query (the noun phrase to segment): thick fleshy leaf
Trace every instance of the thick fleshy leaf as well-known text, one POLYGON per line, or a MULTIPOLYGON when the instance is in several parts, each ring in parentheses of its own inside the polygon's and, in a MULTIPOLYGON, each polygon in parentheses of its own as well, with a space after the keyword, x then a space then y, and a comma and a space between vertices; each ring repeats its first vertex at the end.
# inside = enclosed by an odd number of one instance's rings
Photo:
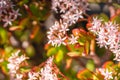
POLYGON ((108 61, 103 64, 103 68, 108 68, 113 66, 115 64, 111 61, 108 61))
POLYGON ((93 60, 88 60, 87 65, 86 63, 86 68, 90 70, 91 71, 93 71, 95 69, 95 65, 93 60))
POLYGON ((8 74, 9 71, 7 67, 8 62, 6 61, 2 61, 4 62, 0 63, 2 66, 1 65, 2 71, 5 73, 3 74, 8 74))
POLYGON ((23 19, 22 19, 19 24, 18 26, 20 29, 24 29, 29 23, 29 18, 28 17, 23 19))
POLYGON ((55 48, 54 47, 50 48, 47 52, 47 56, 51 56, 57 53, 59 51, 55 48))
POLYGON ((72 52, 68 52, 67 55, 71 57, 80 57, 81 55, 81 53, 76 51, 72 52))
POLYGON ((87 39, 87 37, 83 36, 81 36, 78 40, 78 41, 80 45, 84 45, 87 39))
POLYGON ((21 6, 29 2, 29 0, 23 0, 19 2, 20 7, 21 6))
POLYGON ((99 18, 106 22, 110 21, 109 20, 108 16, 106 14, 102 13, 97 17, 99 18))
POLYGON ((71 67, 72 62, 72 58, 68 58, 67 60, 66 58, 66 64, 65 68, 68 69, 71 67))
POLYGON ((29 57, 33 57, 35 54, 35 50, 33 46, 29 45, 26 49, 26 55, 29 57))
POLYGON ((56 62, 58 63, 63 60, 64 54, 65 53, 61 50, 58 50, 58 51, 55 57, 56 62))
POLYGON ((111 22, 112 21, 118 24, 120 23, 120 14, 116 15, 111 18, 111 22))
POLYGON ((1 27, 0 28, 0 44, 3 44, 8 42, 8 34, 6 30, 1 27))
POLYGON ((4 48, 5 52, 5 54, 4 55, 7 60, 8 56, 9 58, 10 56, 14 50, 15 49, 11 46, 5 46, 5 50, 4 48))
POLYGON ((87 55, 89 52, 90 46, 90 42, 86 41, 84 47, 84 51, 87 55))
POLYGON ((93 76, 93 73, 87 69, 83 69, 85 70, 80 70, 77 74, 77 78, 81 80, 92 80, 93 76))

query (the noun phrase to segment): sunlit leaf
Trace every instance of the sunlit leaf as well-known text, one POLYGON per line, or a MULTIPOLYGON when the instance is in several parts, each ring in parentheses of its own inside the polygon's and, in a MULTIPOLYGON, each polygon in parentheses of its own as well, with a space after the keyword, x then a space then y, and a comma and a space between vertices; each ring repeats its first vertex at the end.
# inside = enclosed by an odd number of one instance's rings
POLYGON ((95 65, 93 60, 88 60, 87 65, 86 63, 86 68, 90 70, 91 71, 93 71, 95 69, 95 65))
POLYGON ((0 43, 3 44, 8 42, 8 34, 6 30, 1 27, 0 28, 0 43))
POLYGON ((106 14, 102 13, 97 17, 99 18, 106 22, 110 21, 109 20, 109 18, 106 14))
POLYGON ((68 52, 67 55, 71 57, 80 57, 81 56, 80 52, 75 51, 73 52, 68 52))
POLYGON ((53 47, 54 48, 50 48, 47 52, 47 56, 50 56, 55 54, 59 51, 57 49, 53 47))
POLYGON ((26 49, 26 55, 29 57, 33 57, 35 54, 35 50, 33 46, 29 45, 26 49))
POLYGON ((58 51, 55 57, 56 62, 58 63, 62 60, 64 56, 64 52, 62 50, 58 50, 58 51))
POLYGON ((89 52, 90 46, 90 42, 86 41, 84 47, 85 53, 88 54, 89 52))
POLYGON ((29 18, 25 18, 21 20, 18 26, 20 29, 24 29, 29 23, 29 18))
POLYGON ((22 67, 21 66, 20 70, 22 73, 27 72, 31 71, 30 70, 30 67, 26 66, 22 67))
POLYGON ((20 7, 21 6, 29 2, 29 0, 23 0, 19 2, 20 7))
POLYGON ((81 36, 78 40, 78 41, 80 45, 84 45, 87 39, 86 36, 81 36))
POLYGON ((7 67, 8 62, 6 61, 4 61, 1 63, 2 67, 1 65, 2 71, 6 74, 8 74, 9 71, 7 67))
POLYGON ((80 70, 77 74, 77 78, 81 80, 89 80, 90 79, 91 80, 93 77, 93 73, 87 69, 82 69, 84 70, 80 70))
POLYGON ((114 65, 115 64, 111 61, 108 61, 104 63, 103 66, 104 68, 108 68, 114 65))
POLYGON ((66 69, 69 69, 71 65, 72 61, 72 59, 70 58, 68 59, 66 59, 66 69))

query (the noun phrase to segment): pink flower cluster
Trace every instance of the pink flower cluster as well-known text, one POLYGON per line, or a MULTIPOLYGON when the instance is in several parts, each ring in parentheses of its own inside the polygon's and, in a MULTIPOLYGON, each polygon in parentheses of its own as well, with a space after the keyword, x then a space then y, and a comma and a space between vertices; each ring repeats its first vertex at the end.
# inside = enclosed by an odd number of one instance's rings
POLYGON ((76 23, 76 22, 79 18, 83 18, 82 14, 86 12, 85 11, 88 9, 88 5, 87 0, 52 0, 52 8, 54 11, 62 13, 61 17, 63 21, 64 22, 68 24, 69 26, 75 23, 76 23))
MULTIPOLYGON (((10 80, 24 80, 24 75, 25 74, 21 73, 20 68, 22 67, 22 63, 27 59, 29 58, 24 55, 19 56, 20 50, 17 51, 17 52, 13 54, 8 58, 8 62, 9 62, 7 66, 8 70, 9 68, 10 80)), ((53 63, 53 57, 50 57, 45 63, 45 65, 40 71, 36 72, 31 72, 33 71, 28 72, 28 79, 26 80, 58 80, 57 75, 54 71, 53 68, 54 70, 53 63)))
POLYGON ((4 25, 2 26, 7 27, 9 24, 11 26, 12 25, 12 21, 16 20, 19 15, 20 17, 19 10, 20 9, 15 10, 14 7, 14 6, 10 0, 0 0, 0 21, 4 22, 4 25))
POLYGON ((13 55, 8 58, 8 62, 9 62, 7 66, 9 70, 10 78, 10 80, 22 80, 23 76, 23 74, 21 74, 19 70, 21 66, 22 63, 27 59, 29 58, 24 55, 19 56, 20 51, 19 49, 16 53, 12 54, 13 55))
POLYGON ((61 19, 60 22, 56 21, 54 25, 51 27, 50 26, 50 30, 48 32, 48 36, 47 36, 49 40, 48 44, 49 43, 50 43, 54 46, 60 46, 61 44, 66 45, 66 43, 64 42, 67 37, 66 36, 66 32, 69 30, 67 24, 66 23, 62 23, 61 19))
POLYGON ((29 72, 28 75, 28 80, 58 80, 57 75, 57 74, 53 72, 53 57, 50 57, 46 62, 45 66, 39 71, 41 72, 29 72))
POLYGON ((28 75, 28 80, 40 80, 40 76, 39 72, 29 72, 28 75))
POLYGON ((69 44, 74 44, 78 42, 77 39, 78 39, 77 35, 76 37, 73 35, 70 36, 70 38, 67 34, 67 31, 69 31, 68 25, 67 24, 62 22, 62 20, 59 21, 61 22, 56 21, 54 25, 51 27, 50 26, 50 30, 46 33, 49 34, 47 36, 49 40, 48 43, 54 45, 52 46, 57 46, 69 44), (68 42, 64 41, 68 39, 68 42))
POLYGON ((41 77, 40 80, 58 80, 57 74, 55 73, 53 69, 54 69, 53 66, 53 57, 50 57, 47 61, 45 66, 41 69, 40 73, 41 77))
POLYGON ((107 69, 100 68, 99 70, 102 75, 104 76, 104 80, 109 80, 113 79, 112 74, 112 72, 107 69))
POLYGON ((115 52, 115 59, 114 60, 120 61, 120 33, 118 29, 118 24, 114 23, 116 22, 111 22, 111 21, 103 23, 102 19, 94 18, 93 17, 92 27, 88 29, 90 30, 90 31, 95 33, 97 36, 97 40, 96 38, 97 44, 101 47, 105 47, 106 49, 110 49, 114 54, 115 52))
POLYGON ((77 22, 79 18, 83 18, 83 12, 84 14, 87 9, 88 9, 88 5, 87 0, 52 0, 52 9, 57 12, 61 13, 61 17, 60 21, 56 21, 54 25, 51 27, 50 26, 50 30, 48 32, 48 36, 47 36, 49 40, 48 43, 52 44, 54 46, 60 46, 61 44, 64 45, 69 44, 73 44, 77 43, 77 41, 78 37, 76 37, 73 35, 70 36, 70 38, 67 34, 67 31, 69 31, 69 28, 68 27, 77 22), (67 39, 68 39, 68 43, 64 41, 67 39))

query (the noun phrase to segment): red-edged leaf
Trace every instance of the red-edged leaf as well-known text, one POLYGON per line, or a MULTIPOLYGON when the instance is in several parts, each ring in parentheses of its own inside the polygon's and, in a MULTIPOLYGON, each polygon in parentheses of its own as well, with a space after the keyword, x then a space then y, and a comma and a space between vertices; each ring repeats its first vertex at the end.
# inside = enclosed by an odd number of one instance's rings
POLYGON ((91 80, 92 79, 94 74, 90 71, 87 69, 82 69, 84 70, 80 70, 77 74, 77 78, 79 78, 81 80, 91 80))
POLYGON ((115 64, 111 61, 108 61, 104 63, 102 67, 105 68, 107 68, 113 66, 115 64))

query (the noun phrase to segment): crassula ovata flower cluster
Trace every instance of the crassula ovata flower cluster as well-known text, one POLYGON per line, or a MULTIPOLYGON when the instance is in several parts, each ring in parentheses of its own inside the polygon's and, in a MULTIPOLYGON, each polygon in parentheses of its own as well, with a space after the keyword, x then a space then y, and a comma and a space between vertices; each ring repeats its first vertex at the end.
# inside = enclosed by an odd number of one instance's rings
POLYGON ((50 57, 46 62, 44 66, 40 71, 41 72, 29 72, 28 75, 28 80, 58 80, 57 74, 54 72, 53 63, 53 57, 50 57))
POLYGON ((100 68, 99 70, 102 75, 104 76, 104 80, 108 80, 113 79, 112 72, 107 69, 100 68))
POLYGON ((18 16, 20 16, 19 11, 19 9, 15 10, 14 7, 14 6, 11 1, 12 0, 0 0, 0 21, 4 23, 4 25, 2 26, 7 27, 9 24, 11 26, 13 21, 17 19, 18 16))
POLYGON ((19 69, 20 69, 22 63, 27 59, 29 58, 24 55, 19 56, 20 50, 19 50, 13 54, 8 58, 8 62, 9 62, 7 66, 9 70, 10 78, 10 80, 22 80, 23 76, 23 75, 24 74, 20 73, 19 69))
POLYGON ((74 24, 79 20, 77 19, 83 18, 83 15, 88 8, 88 5, 87 0, 52 0, 52 10, 53 10, 58 13, 61 13, 60 17, 61 15, 61 17, 60 21, 55 21, 55 24, 51 27, 50 28, 49 32, 48 30, 48 34, 47 36, 49 41, 47 42, 53 45, 54 46, 60 46, 62 44, 64 45, 69 44, 73 44, 77 43, 77 39, 79 38, 73 35, 69 36, 67 35, 67 31, 69 31, 69 28, 67 28, 73 24, 74 24), (68 40, 68 42, 65 41, 68 40))
POLYGON ((66 23, 62 23, 61 19, 60 22, 56 21, 54 25, 51 27, 50 26, 50 30, 46 33, 48 33, 48 36, 47 36, 49 40, 48 44, 49 43, 50 43, 54 46, 60 46, 61 44, 66 45, 66 43, 64 42, 67 37, 66 38, 66 33, 69 29, 68 30, 68 25, 66 23))
POLYGON ((101 47, 105 47, 106 49, 110 49, 115 55, 114 61, 115 60, 120 61, 120 33, 118 28, 118 24, 114 23, 116 22, 111 22, 111 21, 103 23, 102 20, 103 19, 99 19, 96 17, 97 18, 93 18, 92 25, 93 26, 89 28, 89 30, 97 35, 97 36, 96 40, 98 45, 101 47))
MULTIPOLYGON (((20 50, 19 50, 13 54, 8 58, 8 62, 9 62, 7 66, 8 70, 9 68, 10 80, 24 80, 24 73, 21 73, 20 68, 22 67, 22 63, 24 63, 26 59, 27 59, 29 58, 24 55, 19 56, 20 50)), ((46 61, 44 66, 43 67, 43 68, 39 69, 41 70, 37 72, 31 71, 27 73, 29 74, 25 75, 29 77, 28 78, 27 80, 58 80, 57 74, 55 73, 53 63, 53 57, 48 57, 50 58, 46 61)))
POLYGON ((69 36, 67 35, 67 31, 69 31, 68 25, 66 23, 62 23, 61 19, 60 22, 56 21, 54 25, 51 27, 50 26, 50 30, 46 33, 49 34, 47 36, 49 40, 48 43, 51 44, 53 45, 51 46, 57 46, 69 44, 74 44, 78 42, 77 40, 79 37, 78 36, 74 36, 72 33, 71 36, 69 36), (67 40, 69 41, 66 41, 67 40))
POLYGON ((83 18, 83 15, 81 14, 86 13, 84 12, 88 9, 88 5, 87 0, 52 0, 52 9, 56 12, 57 12, 61 13, 61 17, 63 21, 64 22, 68 24, 68 26, 72 26, 71 25, 76 23, 77 22, 79 18, 83 18))
POLYGON ((50 57, 46 62, 45 66, 41 69, 40 73, 41 77, 40 80, 58 80, 57 74, 56 74, 54 69, 53 66, 53 57, 50 57))

